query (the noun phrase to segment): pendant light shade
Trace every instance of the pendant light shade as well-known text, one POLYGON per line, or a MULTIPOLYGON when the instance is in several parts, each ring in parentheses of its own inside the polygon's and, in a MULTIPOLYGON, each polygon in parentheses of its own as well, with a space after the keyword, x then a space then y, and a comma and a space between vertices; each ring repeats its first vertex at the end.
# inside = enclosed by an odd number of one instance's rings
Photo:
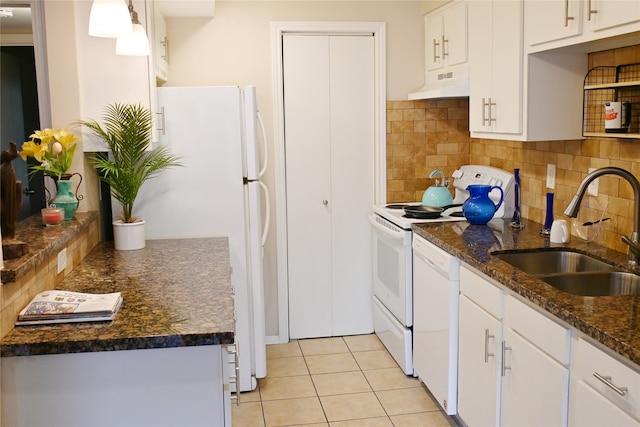
POLYGON ((89 23, 89 35, 97 37, 109 37, 113 38, 133 32, 131 17, 128 8, 124 0, 94 0, 91 9, 89 23))
POLYGON ((138 15, 133 6, 132 0, 129 0, 128 10, 133 30, 131 33, 118 37, 116 44, 116 55, 142 56, 147 56, 150 54, 149 43, 146 33, 138 18, 138 15))
POLYGON ((133 32, 127 35, 118 37, 116 43, 116 55, 145 56, 150 54, 149 43, 145 30, 141 24, 133 24, 133 32))

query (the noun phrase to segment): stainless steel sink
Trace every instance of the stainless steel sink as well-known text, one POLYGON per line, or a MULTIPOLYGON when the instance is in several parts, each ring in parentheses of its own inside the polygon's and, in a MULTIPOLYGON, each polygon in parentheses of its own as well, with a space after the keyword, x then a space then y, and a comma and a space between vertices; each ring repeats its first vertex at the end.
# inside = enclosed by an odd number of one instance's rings
POLYGON ((502 260, 519 269, 527 273, 537 275, 543 275, 559 273, 567 273, 593 271, 610 271, 615 268, 610 265, 585 254, 564 250, 548 250, 546 251, 515 251, 492 253, 491 255, 502 260))
POLYGON ((586 296, 630 295, 640 295, 640 276, 631 273, 623 272, 598 272, 596 273, 582 273, 555 275, 542 277, 542 280, 561 291, 575 295, 586 296))
POLYGON ((492 253, 491 255, 529 274, 537 276, 545 282, 559 290, 571 294, 585 296, 634 295, 640 295, 640 276, 630 273, 619 271, 611 265, 587 255, 567 250, 537 250, 533 251, 509 251, 492 253))

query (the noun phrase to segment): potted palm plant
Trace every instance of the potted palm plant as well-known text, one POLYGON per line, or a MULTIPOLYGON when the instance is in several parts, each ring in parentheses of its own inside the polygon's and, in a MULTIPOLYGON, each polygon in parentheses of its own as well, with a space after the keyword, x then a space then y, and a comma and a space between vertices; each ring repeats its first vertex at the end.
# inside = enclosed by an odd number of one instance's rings
POLYGON ((99 178, 110 186, 112 196, 122 206, 122 217, 113 220, 115 248, 121 250, 145 248, 144 220, 133 215, 133 208, 139 191, 144 182, 168 167, 181 166, 178 156, 170 154, 166 147, 151 148, 152 138, 153 114, 151 110, 139 104, 116 104, 107 105, 103 118, 104 126, 93 120, 80 122, 86 126, 98 137, 105 142, 110 151, 108 156, 93 155, 88 162, 98 171, 99 178))

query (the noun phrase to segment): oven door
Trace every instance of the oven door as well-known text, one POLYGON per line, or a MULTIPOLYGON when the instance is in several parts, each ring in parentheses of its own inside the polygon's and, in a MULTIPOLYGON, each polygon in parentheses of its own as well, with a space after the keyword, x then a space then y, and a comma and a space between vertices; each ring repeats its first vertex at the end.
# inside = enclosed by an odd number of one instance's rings
POLYGON ((411 327, 413 323, 412 296, 412 249, 411 244, 412 232, 399 227, 377 215, 373 214, 369 216, 373 231, 373 293, 401 324, 407 327, 411 327))

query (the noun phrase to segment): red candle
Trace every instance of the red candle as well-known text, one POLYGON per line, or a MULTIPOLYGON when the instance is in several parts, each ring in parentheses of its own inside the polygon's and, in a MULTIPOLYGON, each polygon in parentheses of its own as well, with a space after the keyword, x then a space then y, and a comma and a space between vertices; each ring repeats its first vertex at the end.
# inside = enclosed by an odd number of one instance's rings
POLYGON ((64 220, 64 210, 61 208, 43 208, 42 211, 42 220, 45 225, 54 225, 61 224, 64 220))

